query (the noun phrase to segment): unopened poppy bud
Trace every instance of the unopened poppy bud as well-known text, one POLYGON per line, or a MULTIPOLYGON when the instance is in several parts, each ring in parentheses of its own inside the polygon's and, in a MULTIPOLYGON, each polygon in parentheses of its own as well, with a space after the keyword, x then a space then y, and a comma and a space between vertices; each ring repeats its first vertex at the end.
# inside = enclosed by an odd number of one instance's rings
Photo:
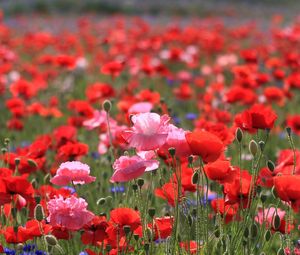
POLYGON ((257 186, 256 189, 256 191, 259 195, 261 193, 262 189, 262 187, 261 186, 257 186))
POLYGON ((27 161, 29 165, 30 166, 35 168, 39 168, 38 167, 37 163, 33 160, 32 159, 28 159, 27 161))
POLYGON ((281 224, 280 216, 277 214, 276 213, 273 219, 273 226, 275 230, 279 229, 279 228, 281 224))
POLYGON ((49 173, 45 175, 44 178, 44 183, 48 183, 50 179, 50 174, 49 173))
POLYGON ((144 184, 144 179, 140 178, 137 180, 138 187, 139 185, 140 189, 144 184))
POLYGON ((261 194, 260 197, 261 202, 264 203, 266 202, 267 198, 267 196, 263 194, 261 194))
POLYGON ((125 234, 128 235, 130 233, 131 229, 132 228, 128 225, 125 225, 123 228, 125 234))
POLYGON ((138 241, 139 237, 139 235, 138 234, 134 234, 133 236, 136 241, 138 241))
POLYGON ((58 242, 55 236, 51 235, 46 235, 45 238, 46 243, 50 246, 55 246, 59 243, 58 242))
POLYGON ((132 183, 132 188, 135 192, 138 188, 138 185, 134 183, 133 185, 132 183))
POLYGON ((188 215, 188 219, 187 217, 189 226, 192 226, 193 222, 193 219, 191 215, 188 215))
POLYGON ((36 206, 34 210, 34 217, 37 221, 41 221, 44 220, 45 216, 43 207, 39 204, 37 205, 36 206))
POLYGON ((258 233, 258 227, 255 223, 251 225, 251 237, 253 238, 257 237, 258 233))
POLYGON ((98 205, 104 205, 106 201, 106 199, 104 198, 100 198, 97 202, 98 205))
POLYGON ((103 212, 99 214, 99 216, 104 217, 106 217, 108 215, 104 212, 103 212))
POLYGON ((199 174, 198 171, 195 171, 192 176, 192 184, 194 184, 194 185, 198 183, 199 178, 199 174))
POLYGON ((149 216, 152 218, 154 217, 156 209, 155 211, 155 208, 149 208, 148 211, 149 216))
POLYGON ((251 140, 249 144, 249 150, 253 157, 257 154, 258 148, 258 147, 257 143, 253 140, 251 140))
POLYGON ((33 179, 31 182, 32 185, 35 190, 38 186, 36 179, 33 179))
POLYGON ((263 151, 265 146, 265 142, 263 141, 259 141, 259 143, 258 143, 261 151, 263 151))
POLYGON ((172 147, 168 149, 169 152, 172 157, 174 157, 176 152, 176 149, 173 147, 172 147))
POLYGON ((271 231, 269 230, 268 229, 265 233, 264 238, 267 242, 271 239, 271 231))
POLYGON ((267 161, 267 166, 270 171, 273 172, 275 169, 275 164, 270 160, 267 161))
POLYGON ((108 113, 110 112, 112 105, 110 101, 109 100, 105 100, 102 105, 103 109, 108 113))
POLYGON ((15 164, 17 167, 20 163, 20 158, 15 158, 14 162, 15 160, 15 164))
POLYGON ((286 127, 286 131, 289 137, 291 136, 291 128, 290 127, 286 127))
POLYGON ((235 137, 238 142, 241 143, 241 142, 243 138, 243 132, 241 128, 237 128, 236 130, 235 137))
POLYGON ((1 148, 2 155, 3 153, 4 155, 7 151, 7 149, 5 148, 1 148))
POLYGON ((9 138, 5 138, 4 140, 4 144, 7 145, 10 143, 10 139, 9 138))

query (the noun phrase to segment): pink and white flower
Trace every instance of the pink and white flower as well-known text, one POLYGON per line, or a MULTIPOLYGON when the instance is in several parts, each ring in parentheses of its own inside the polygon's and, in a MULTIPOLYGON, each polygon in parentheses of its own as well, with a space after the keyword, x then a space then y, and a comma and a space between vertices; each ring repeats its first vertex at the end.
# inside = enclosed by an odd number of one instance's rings
POLYGON ((63 186, 67 185, 71 182, 76 185, 77 184, 87 184, 95 181, 96 177, 90 176, 90 167, 86 164, 84 164, 78 161, 69 161, 62 163, 57 171, 55 176, 50 180, 50 182, 56 185, 63 186))

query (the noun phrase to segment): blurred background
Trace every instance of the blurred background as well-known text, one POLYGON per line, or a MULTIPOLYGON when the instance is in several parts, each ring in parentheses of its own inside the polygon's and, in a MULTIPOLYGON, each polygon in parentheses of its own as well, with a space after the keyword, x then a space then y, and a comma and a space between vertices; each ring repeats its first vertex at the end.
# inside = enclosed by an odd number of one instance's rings
POLYGON ((115 14, 119 13, 131 15, 149 15, 153 16, 157 15, 196 16, 206 17, 211 15, 215 16, 262 19, 270 17, 272 15, 279 13, 288 18, 292 18, 300 12, 300 0, 0 0, 0 6, 6 17, 23 14, 29 14, 36 13, 52 15, 60 13, 67 14, 83 14, 87 13, 108 14, 115 14))

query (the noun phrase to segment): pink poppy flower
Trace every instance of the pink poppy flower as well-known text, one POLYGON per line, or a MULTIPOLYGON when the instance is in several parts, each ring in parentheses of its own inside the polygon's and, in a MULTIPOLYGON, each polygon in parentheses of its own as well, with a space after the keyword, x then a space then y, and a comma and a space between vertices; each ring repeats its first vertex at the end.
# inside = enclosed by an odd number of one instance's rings
POLYGON ((169 132, 166 141, 166 143, 160 148, 164 151, 168 152, 168 149, 172 147, 175 148, 176 152, 176 155, 179 157, 187 157, 192 154, 192 153, 188 144, 185 136, 187 132, 186 131, 171 124, 169 126, 169 132))
POLYGON ((167 115, 160 116, 155 113, 139 113, 141 114, 134 115, 131 119, 133 123, 133 127, 129 130, 124 131, 123 134, 124 139, 129 143, 129 147, 133 147, 139 150, 144 151, 157 149, 165 143, 169 132, 169 127, 168 123, 170 119, 167 115))
POLYGON ((87 202, 82 198, 78 198, 74 196, 69 197, 65 199, 60 195, 60 196, 50 200, 47 205, 48 211, 49 211, 49 215, 47 219, 49 221, 50 225, 55 226, 60 225, 58 226, 64 227, 69 230, 77 230, 81 229, 84 225, 88 223, 94 218, 94 214, 87 210, 87 202))
POLYGON ((134 114, 139 113, 143 113, 150 112, 152 110, 153 106, 153 104, 148 102, 139 102, 134 104, 129 108, 128 113, 134 114))
POLYGON ((85 184, 90 183, 95 181, 96 177, 90 176, 90 167, 86 164, 84 164, 78 161, 69 161, 61 164, 55 175, 50 181, 52 183, 56 185, 62 186, 67 185, 71 182, 74 184, 85 184))
POLYGON ((112 182, 126 182, 139 177, 146 171, 149 171, 157 169, 160 163, 156 160, 146 160, 138 156, 131 156, 133 157, 126 156, 122 156, 114 162, 113 167, 114 171, 113 175, 110 180, 112 182))
MULTIPOLYGON (((88 130, 92 130, 93 129, 101 126, 105 126, 106 128, 107 122, 107 114, 104 110, 100 111, 96 110, 94 113, 93 118, 87 120, 83 122, 83 126, 87 128, 88 130)), ((110 118, 109 119, 110 125, 113 126, 117 125, 116 121, 114 119, 110 118)))

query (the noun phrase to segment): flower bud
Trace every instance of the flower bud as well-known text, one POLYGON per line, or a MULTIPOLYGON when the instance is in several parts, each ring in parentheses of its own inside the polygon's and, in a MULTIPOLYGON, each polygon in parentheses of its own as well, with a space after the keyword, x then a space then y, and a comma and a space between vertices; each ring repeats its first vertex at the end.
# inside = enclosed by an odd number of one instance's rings
POLYGON ((106 199, 104 198, 100 198, 97 202, 98 205, 104 205, 106 201, 106 199))
POLYGON ((253 157, 257 154, 258 148, 258 147, 257 143, 253 140, 251 140, 249 144, 249 150, 253 157))
POLYGON ((46 235, 45 238, 46 243, 50 246, 55 246, 59 243, 58 242, 55 236, 51 235, 46 235))
POLYGON ((237 128, 235 133, 235 137, 238 142, 241 143, 241 142, 243 138, 243 132, 241 128, 237 128))
POLYGON ((267 241, 268 242, 271 238, 271 234, 270 230, 267 230, 265 233, 264 237, 265 241, 267 241))
POLYGON ((144 184, 144 179, 140 178, 137 180, 138 187, 139 185, 140 189, 144 184))
POLYGON ((192 184, 194 184, 194 185, 198 183, 199 178, 199 174, 198 171, 195 171, 192 176, 192 184))
POLYGON ((32 159, 28 159, 27 161, 30 167, 37 168, 38 168, 38 166, 36 162, 32 159))
POLYGON ((34 210, 34 217, 37 221, 41 221, 44 220, 45 216, 43 207, 39 204, 37 205, 36 206, 34 210))
POLYGON ((286 131, 289 137, 291 136, 291 128, 290 127, 286 127, 286 131))
POLYGON ((21 159, 19 158, 15 158, 14 162, 15 160, 15 165, 18 166, 19 166, 21 159))
POLYGON ((176 152, 176 149, 173 147, 172 147, 168 149, 169 152, 172 157, 174 157, 176 152))
POLYGON ((273 226, 275 230, 279 229, 279 228, 281 224, 280 216, 277 214, 275 214, 273 221, 273 226))
POLYGON ((109 100, 105 100, 102 105, 103 109, 108 113, 110 112, 112 105, 110 101, 109 100))
POLYGON ((270 160, 267 161, 267 166, 270 171, 273 172, 275 168, 275 164, 270 160))

